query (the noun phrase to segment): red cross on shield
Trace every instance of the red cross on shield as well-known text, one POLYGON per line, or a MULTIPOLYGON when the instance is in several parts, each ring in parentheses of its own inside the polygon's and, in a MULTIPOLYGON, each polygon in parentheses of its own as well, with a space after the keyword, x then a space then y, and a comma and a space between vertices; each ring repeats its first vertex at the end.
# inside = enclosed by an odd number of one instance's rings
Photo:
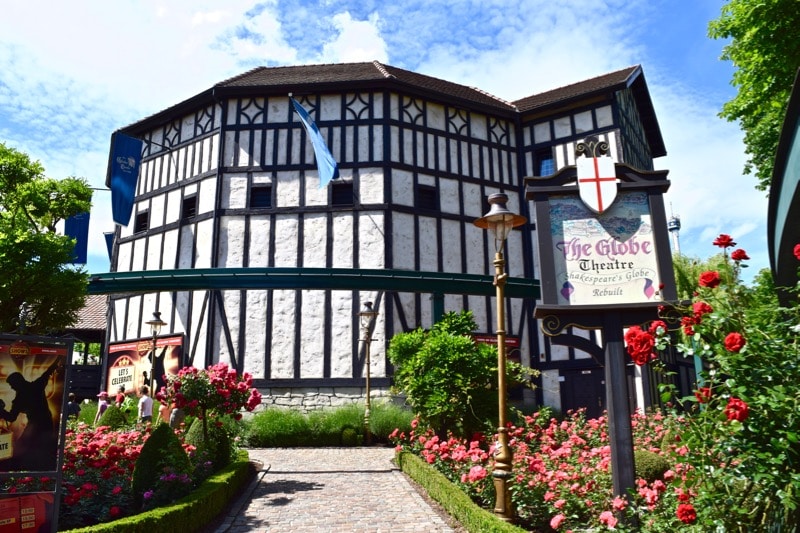
POLYGON ((579 192, 581 199, 588 208, 599 214, 610 207, 616 197, 617 189, 615 163, 609 155, 599 157, 579 157, 576 161, 579 192))

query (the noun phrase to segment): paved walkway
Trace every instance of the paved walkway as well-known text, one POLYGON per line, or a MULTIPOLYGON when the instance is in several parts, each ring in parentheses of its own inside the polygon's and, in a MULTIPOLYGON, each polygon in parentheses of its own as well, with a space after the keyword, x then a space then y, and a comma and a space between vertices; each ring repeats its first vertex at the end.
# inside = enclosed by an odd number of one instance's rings
POLYGON ((249 449, 250 459, 264 463, 255 479, 236 503, 216 533, 271 532, 314 533, 411 532, 451 532, 455 531, 420 495, 392 461, 395 451, 391 448, 366 447, 362 448, 319 448, 249 449))

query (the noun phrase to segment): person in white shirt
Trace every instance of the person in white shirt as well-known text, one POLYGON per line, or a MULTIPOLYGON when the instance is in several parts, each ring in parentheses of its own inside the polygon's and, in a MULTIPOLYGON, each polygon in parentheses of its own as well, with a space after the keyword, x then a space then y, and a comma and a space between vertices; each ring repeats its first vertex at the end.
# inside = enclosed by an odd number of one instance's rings
POLYGON ((152 421, 153 400, 149 395, 149 388, 146 386, 141 386, 139 390, 138 414, 139 420, 143 423, 147 423, 152 421))

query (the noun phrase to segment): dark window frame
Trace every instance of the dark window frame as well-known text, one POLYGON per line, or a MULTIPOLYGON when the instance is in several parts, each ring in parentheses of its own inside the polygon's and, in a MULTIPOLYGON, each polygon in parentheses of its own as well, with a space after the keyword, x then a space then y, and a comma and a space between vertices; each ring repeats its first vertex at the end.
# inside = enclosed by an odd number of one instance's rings
POLYGON ((145 232, 149 229, 149 220, 150 216, 149 209, 138 212, 135 217, 133 234, 145 232))
POLYGON ((272 184, 252 184, 250 190, 250 195, 248 204, 250 209, 269 209, 273 207, 272 194, 272 184))
POLYGON ((340 182, 330 184, 331 189, 330 200, 332 206, 354 206, 354 190, 352 182, 340 182))
POLYGON ((198 194, 192 194, 184 197, 182 201, 181 208, 181 220, 186 221, 191 219, 197 216, 198 212, 198 194))
POLYGON ((415 208, 427 211, 440 211, 440 205, 437 187, 428 185, 416 184, 414 192, 415 208))

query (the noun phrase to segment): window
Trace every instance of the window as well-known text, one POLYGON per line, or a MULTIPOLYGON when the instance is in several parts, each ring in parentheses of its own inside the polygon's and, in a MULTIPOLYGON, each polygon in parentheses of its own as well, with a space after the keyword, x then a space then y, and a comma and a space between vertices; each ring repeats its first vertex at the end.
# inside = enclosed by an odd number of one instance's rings
POLYGON ((149 225, 149 211, 146 210, 141 212, 137 213, 135 220, 134 227, 134 233, 138 233, 143 232, 147 230, 149 225))
POLYGON ((350 206, 354 205, 354 201, 353 186, 352 182, 344 182, 340 183, 333 183, 331 186, 331 204, 334 206, 350 206))
POLYGON ((535 157, 536 173, 537 176, 545 176, 552 175, 555 171, 555 163, 551 147, 536 151, 535 157))
POLYGON ((181 216, 181 220, 185 221, 195 217, 197 214, 197 195, 192 195, 184 198, 182 203, 181 216))
POLYGON ((272 185, 252 185, 250 192, 250 197, 249 206, 251 209, 262 208, 272 208, 272 185))
POLYGON ((418 209, 431 210, 439 210, 438 196, 436 187, 424 185, 417 185, 415 189, 415 205, 418 209))

